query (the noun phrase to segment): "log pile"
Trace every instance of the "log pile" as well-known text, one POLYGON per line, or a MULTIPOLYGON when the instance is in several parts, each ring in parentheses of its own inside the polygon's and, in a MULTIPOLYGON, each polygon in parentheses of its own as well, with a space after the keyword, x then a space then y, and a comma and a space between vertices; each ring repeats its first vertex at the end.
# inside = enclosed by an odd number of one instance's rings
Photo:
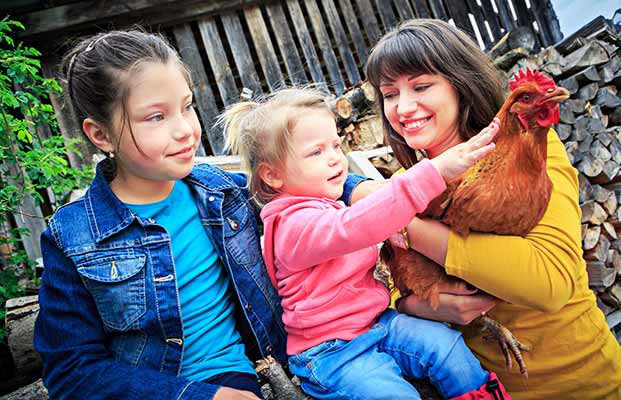
POLYGON ((348 153, 352 151, 361 152, 379 153, 382 155, 369 155, 370 161, 384 178, 388 178, 400 167, 397 160, 391 153, 383 152, 372 152, 374 150, 388 145, 383 133, 382 121, 379 117, 375 105, 375 91, 369 82, 365 81, 347 90, 342 96, 334 99, 329 103, 336 117, 337 127, 342 138, 343 152, 348 153))
POLYGON ((39 356, 35 351, 33 345, 33 338, 34 324, 39 308, 37 296, 27 296, 7 300, 5 306, 5 325, 7 328, 7 341, 10 357, 2 360, 2 366, 5 371, 10 371, 10 374, 3 374, 3 380, 0 384, 0 394, 37 380, 41 375, 41 360, 39 356))
MULTIPOLYGON (((582 213, 582 234, 583 256, 586 261, 590 286, 596 294, 600 308, 608 317, 621 309, 621 96, 621 33, 606 18, 598 17, 567 39, 533 57, 518 61, 517 65, 534 63, 542 70, 550 75, 571 93, 570 99, 561 105, 560 121, 556 129, 566 148, 570 162, 578 170, 580 202, 582 213)), ((617 336, 621 327, 617 326, 617 336)))

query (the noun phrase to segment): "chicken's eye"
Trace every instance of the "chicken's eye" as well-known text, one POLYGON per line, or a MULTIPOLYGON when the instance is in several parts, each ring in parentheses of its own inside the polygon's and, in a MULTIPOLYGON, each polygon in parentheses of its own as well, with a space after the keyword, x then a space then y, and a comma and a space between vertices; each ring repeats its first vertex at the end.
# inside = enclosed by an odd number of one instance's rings
POLYGON ((523 94, 521 98, 522 101, 528 103, 531 99, 530 95, 528 94, 523 94))

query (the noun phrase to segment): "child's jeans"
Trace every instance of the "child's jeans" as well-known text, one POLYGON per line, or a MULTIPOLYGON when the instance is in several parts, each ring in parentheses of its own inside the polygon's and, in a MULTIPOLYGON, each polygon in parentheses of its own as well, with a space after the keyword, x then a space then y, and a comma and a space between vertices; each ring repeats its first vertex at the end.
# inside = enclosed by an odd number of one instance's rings
POLYGON ((387 309, 369 331, 350 341, 330 340, 289 358, 290 371, 299 376, 305 393, 319 399, 420 399, 418 392, 404 377, 415 378, 428 377, 443 397, 454 397, 478 388, 488 380, 489 375, 466 346, 460 332, 450 329, 446 324, 412 317, 387 309))

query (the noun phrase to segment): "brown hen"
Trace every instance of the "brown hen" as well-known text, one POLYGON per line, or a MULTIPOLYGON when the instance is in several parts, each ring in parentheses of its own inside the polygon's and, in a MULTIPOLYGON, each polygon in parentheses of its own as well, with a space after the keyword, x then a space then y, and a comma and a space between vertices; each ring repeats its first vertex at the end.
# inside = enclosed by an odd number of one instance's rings
MULTIPOLYGON (((568 90, 556 86, 553 80, 539 73, 528 70, 516 73, 509 85, 511 92, 497 115, 500 120, 499 130, 494 140, 496 144, 495 150, 478 162, 461 176, 447 184, 447 190, 430 204, 422 216, 438 219, 450 226, 453 231, 461 235, 466 235, 471 231, 524 236, 538 223, 547 208, 553 184, 546 173, 547 135, 551 126, 559 121, 559 103, 569 97, 568 90)), ((443 269, 420 253, 393 247, 387 242, 382 248, 382 260, 391 272, 395 285, 402 295, 413 293, 420 298, 428 300, 435 310, 439 304, 439 285, 459 279, 448 276, 443 269)), ((482 323, 498 340, 507 362, 507 367, 511 369, 511 352, 515 358, 525 379, 528 375, 521 353, 530 349, 521 343, 504 327, 487 316, 483 316, 472 322, 482 323)))

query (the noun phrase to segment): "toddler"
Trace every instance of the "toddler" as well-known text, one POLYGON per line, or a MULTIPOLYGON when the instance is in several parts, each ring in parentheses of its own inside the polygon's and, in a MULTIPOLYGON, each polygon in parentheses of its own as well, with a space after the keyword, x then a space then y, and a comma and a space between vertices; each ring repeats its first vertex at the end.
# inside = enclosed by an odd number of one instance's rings
POLYGON ((230 148, 240 154, 249 174, 250 191, 262 207, 261 216, 265 226, 264 258, 270 278, 281 298, 290 368, 302 380, 302 388, 313 397, 323 399, 420 399, 418 392, 405 378, 428 377, 444 397, 476 398, 479 392, 493 397, 481 388, 488 382, 496 383, 494 376, 483 369, 465 345, 460 333, 442 323, 406 316, 388 308, 389 291, 372 277, 378 255, 377 244, 408 224, 417 213, 423 211, 431 200, 443 192, 447 181, 457 176, 494 148, 491 141, 497 129, 495 122, 472 139, 431 160, 425 160, 389 182, 386 186, 349 207, 337 200, 343 192, 349 162, 342 151, 334 117, 321 93, 311 88, 281 90, 259 102, 242 102, 229 109, 221 118, 230 148))

